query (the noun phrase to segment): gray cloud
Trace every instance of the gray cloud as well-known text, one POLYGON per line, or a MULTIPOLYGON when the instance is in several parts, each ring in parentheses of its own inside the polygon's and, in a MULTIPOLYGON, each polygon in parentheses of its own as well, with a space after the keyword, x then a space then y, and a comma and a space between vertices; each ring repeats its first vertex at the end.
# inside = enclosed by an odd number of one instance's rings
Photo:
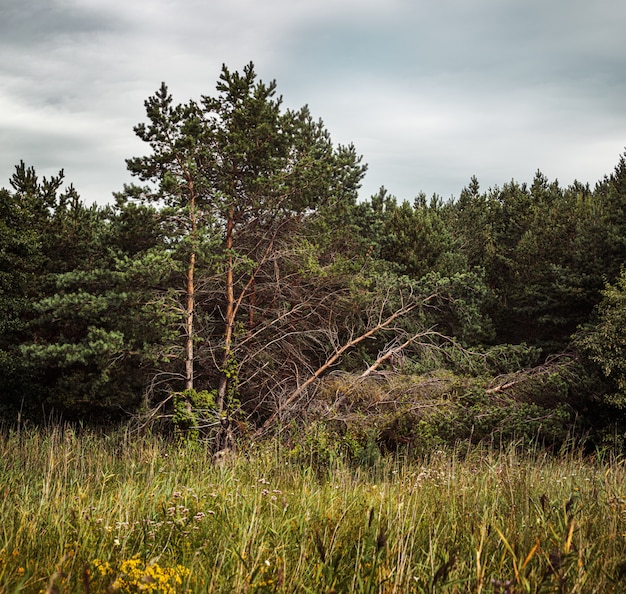
POLYGON ((277 79, 279 91, 290 108, 309 104, 314 116, 323 118, 335 142, 354 143, 370 166, 362 192, 365 197, 384 185, 399 197, 410 199, 421 191, 456 196, 474 173, 485 187, 515 179, 529 182, 537 168, 567 184, 575 178, 593 183, 612 169, 626 143, 626 117, 622 105, 626 90, 626 40, 622 33, 626 20, 626 6, 618 0, 567 0, 514 2, 498 0, 441 0, 436 3, 424 0, 265 0, 134 0, 5 0, 0 11, 0 47, 3 53, 0 80, 0 185, 6 185, 16 163, 22 158, 48 176, 62 168, 87 201, 105 201, 128 180, 123 159, 145 152, 131 128, 144 118, 143 102, 165 80, 177 101, 212 93, 222 62, 236 70, 252 59, 263 79, 277 79))
POLYGON ((3 0, 0 10, 0 37, 2 46, 18 48, 28 53, 63 37, 68 38, 95 33, 107 28, 114 28, 116 24, 115 19, 108 19, 106 13, 88 7, 84 4, 71 4, 57 0, 3 0))

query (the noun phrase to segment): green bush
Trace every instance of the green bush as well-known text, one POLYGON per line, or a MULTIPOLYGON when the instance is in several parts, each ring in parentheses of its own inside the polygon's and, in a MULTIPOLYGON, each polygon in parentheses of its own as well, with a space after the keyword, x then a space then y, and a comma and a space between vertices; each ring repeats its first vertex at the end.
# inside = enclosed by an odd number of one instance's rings
POLYGON ((557 366, 499 377, 498 382, 456 375, 448 372, 418 376, 394 376, 360 379, 347 375, 330 379, 318 392, 318 405, 306 415, 304 437, 295 448, 301 456, 304 448, 310 462, 327 466, 338 457, 344 456, 360 464, 368 464, 384 453, 406 452, 410 455, 422 455, 443 447, 453 447, 460 443, 475 444, 487 442, 545 445, 557 449, 574 435, 577 412, 569 403, 573 378, 567 366, 563 370, 557 366))
POLYGON ((196 442, 202 433, 206 434, 209 426, 214 423, 217 413, 215 402, 216 402, 216 392, 204 390, 199 392, 192 389, 178 392, 173 395, 174 409, 172 421, 173 422, 175 434, 178 440, 183 441, 196 442))

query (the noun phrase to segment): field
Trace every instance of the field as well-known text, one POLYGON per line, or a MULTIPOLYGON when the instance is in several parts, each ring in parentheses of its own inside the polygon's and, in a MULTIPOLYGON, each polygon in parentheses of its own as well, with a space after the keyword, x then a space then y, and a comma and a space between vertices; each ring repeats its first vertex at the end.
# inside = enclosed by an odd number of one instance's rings
POLYGON ((436 452, 424 459, 381 458, 369 466, 355 466, 337 459, 329 466, 307 464, 303 456, 275 443, 251 448, 226 465, 217 467, 202 446, 179 446, 155 437, 136 437, 122 431, 107 435, 55 428, 0 434, 0 592, 122 592, 475 592, 626 592, 626 471, 621 460, 606 456, 583 457, 573 451, 551 456, 538 449, 532 452, 493 448, 436 452))

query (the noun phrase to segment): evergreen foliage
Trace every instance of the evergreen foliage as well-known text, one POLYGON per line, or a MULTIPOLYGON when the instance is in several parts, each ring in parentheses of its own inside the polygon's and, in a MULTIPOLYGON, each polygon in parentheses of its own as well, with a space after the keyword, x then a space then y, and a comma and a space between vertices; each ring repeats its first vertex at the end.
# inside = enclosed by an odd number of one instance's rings
POLYGON ((147 121, 134 128, 148 154, 128 159, 128 168, 139 182, 124 188, 109 207, 86 206, 72 185, 64 188, 64 174, 42 179, 21 161, 0 199, 0 409, 5 418, 38 420, 50 414, 83 421, 103 422, 142 412, 173 421, 179 432, 200 435, 197 428, 218 426, 223 419, 238 418, 250 430, 297 417, 314 398, 319 381, 334 371, 365 376, 389 373, 411 376, 446 371, 481 384, 456 419, 442 417, 452 436, 462 419, 491 408, 490 392, 500 373, 533 377, 559 354, 578 366, 574 383, 569 362, 555 372, 565 383, 540 382, 531 402, 508 401, 490 416, 518 414, 520 426, 543 406, 559 422, 576 417, 594 423, 621 421, 626 387, 626 351, 623 345, 626 245, 626 155, 593 189, 577 182, 566 188, 538 171, 530 184, 513 181, 483 191, 475 176, 455 201, 419 195, 411 201, 397 199, 383 188, 368 200, 356 200, 366 167, 353 146, 334 145, 326 128, 307 109, 285 110, 275 82, 259 82, 252 63, 238 73, 223 67, 214 95, 176 105, 165 83, 145 103, 147 121))
POLYGON ((623 269, 620 275, 614 284, 608 284, 602 293, 603 297, 597 308, 596 316, 592 322, 582 329, 578 337, 578 343, 591 360, 598 365, 604 377, 610 381, 611 388, 604 396, 605 400, 619 409, 624 409, 626 405, 626 269, 623 269))

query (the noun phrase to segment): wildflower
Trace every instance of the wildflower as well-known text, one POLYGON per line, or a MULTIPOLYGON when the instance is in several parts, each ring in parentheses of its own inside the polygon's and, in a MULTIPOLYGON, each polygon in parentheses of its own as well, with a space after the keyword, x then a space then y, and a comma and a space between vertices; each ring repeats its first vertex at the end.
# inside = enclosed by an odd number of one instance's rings
POLYGON ((94 559, 92 563, 96 569, 97 569, 101 576, 105 576, 112 573, 112 569, 110 564, 105 561, 101 561, 98 559, 94 559))
POLYGON ((117 576, 111 585, 112 591, 129 592, 145 592, 167 594, 174 594, 190 573, 189 569, 181 565, 173 567, 163 567, 156 563, 144 563, 139 557, 135 557, 122 561, 118 568, 113 568, 108 564, 104 564, 94 559, 93 563, 102 575, 117 576))

